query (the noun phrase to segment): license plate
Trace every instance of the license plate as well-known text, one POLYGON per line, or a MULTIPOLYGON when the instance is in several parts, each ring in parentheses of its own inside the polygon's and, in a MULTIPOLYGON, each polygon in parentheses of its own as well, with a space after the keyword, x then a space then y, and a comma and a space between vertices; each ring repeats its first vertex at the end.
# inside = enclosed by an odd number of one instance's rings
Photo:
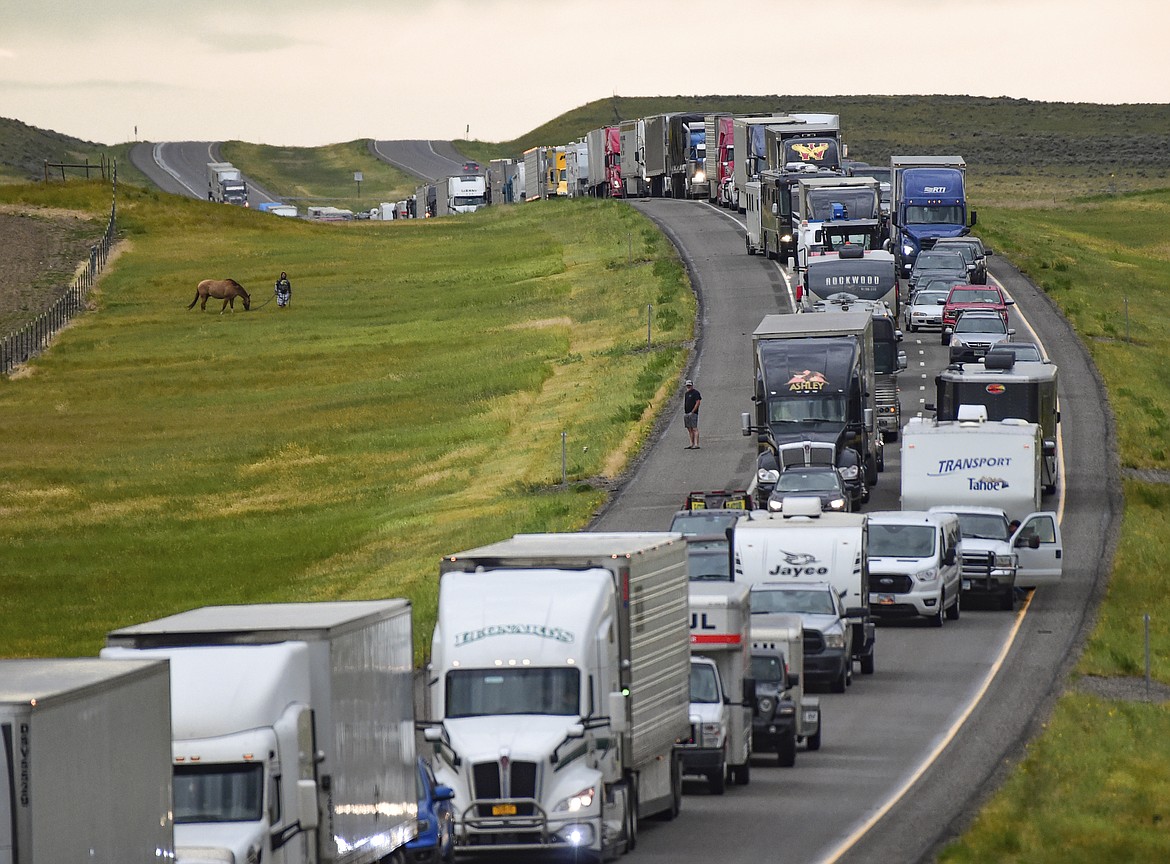
POLYGON ((515 804, 498 804, 492 806, 492 816, 507 816, 516 815, 517 811, 517 808, 515 804))
POLYGON ((969 590, 971 587, 971 580, 963 579, 962 582, 962 590, 969 590))
POLYGON ((807 710, 803 712, 804 720, 807 723, 815 723, 818 718, 818 712, 807 710))
POLYGON ((894 604, 895 600, 894 596, 889 594, 880 594, 878 596, 877 603, 880 605, 890 605, 894 604))

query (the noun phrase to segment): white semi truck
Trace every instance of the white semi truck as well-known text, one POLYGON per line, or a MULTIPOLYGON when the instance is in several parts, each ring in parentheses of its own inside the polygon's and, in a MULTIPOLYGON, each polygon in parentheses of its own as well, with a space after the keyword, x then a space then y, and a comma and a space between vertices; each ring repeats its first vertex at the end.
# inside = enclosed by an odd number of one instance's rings
POLYGON ((463 213, 474 212, 486 205, 486 178, 482 175, 463 174, 449 177, 446 183, 446 191, 449 211, 455 213, 463 213))
POLYGON ((750 675, 750 636, 751 614, 748 585, 734 582, 709 582, 691 581, 689 588, 691 658, 691 736, 681 747, 684 774, 705 776, 711 794, 723 794, 726 779, 737 785, 746 785, 750 780, 754 695, 744 683, 750 675))
POLYGON ((121 864, 153 864, 173 858, 172 828, 169 676, 166 662, 150 661, 120 663, 92 658, 68 659, 17 659, 0 661, 0 862, 7 864, 61 864, 65 862, 117 862, 121 864))
POLYGON ((410 602, 395 600, 244 605, 200 608, 111 632, 101 656, 112 659, 163 658, 170 660, 176 858, 182 864, 220 862, 278 864, 367 864, 403 861, 403 846, 416 835, 417 800, 413 697, 413 647, 410 602))
POLYGON ((684 538, 672 533, 572 533, 524 535, 443 558, 429 675, 432 718, 423 735, 436 746, 435 775, 455 792, 457 850, 464 853, 563 852, 594 862, 634 847, 639 819, 659 813, 673 819, 681 805, 682 781, 676 745, 689 736, 689 649, 687 556, 684 538))

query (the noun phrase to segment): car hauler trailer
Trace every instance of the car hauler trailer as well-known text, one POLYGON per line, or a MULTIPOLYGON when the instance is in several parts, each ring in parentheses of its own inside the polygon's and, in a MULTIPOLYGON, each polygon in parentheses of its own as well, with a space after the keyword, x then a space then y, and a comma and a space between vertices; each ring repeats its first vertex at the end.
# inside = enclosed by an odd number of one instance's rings
POLYGON ((103 658, 165 658, 170 661, 175 803, 175 842, 178 861, 279 862, 286 864, 401 864, 405 844, 415 837, 417 808, 411 607, 406 599, 203 607, 109 633, 103 658))
POLYGON ((429 673, 432 718, 423 734, 436 746, 436 776, 455 791, 457 849, 461 852, 561 851, 594 861, 633 847, 639 818, 661 813, 672 819, 679 811, 682 787, 676 744, 689 737, 689 645, 687 552, 684 537, 671 533, 528 534, 443 558, 429 673))

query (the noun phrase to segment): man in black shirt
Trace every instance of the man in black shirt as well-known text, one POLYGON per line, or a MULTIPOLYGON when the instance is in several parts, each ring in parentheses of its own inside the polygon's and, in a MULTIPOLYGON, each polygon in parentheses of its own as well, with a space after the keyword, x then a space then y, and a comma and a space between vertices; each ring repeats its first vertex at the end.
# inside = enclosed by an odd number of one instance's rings
POLYGON ((684 449, 699 449, 699 432, 698 428, 699 410, 701 399, 701 394, 694 386, 692 380, 687 379, 685 383, 684 404, 684 425, 688 433, 690 444, 684 449))

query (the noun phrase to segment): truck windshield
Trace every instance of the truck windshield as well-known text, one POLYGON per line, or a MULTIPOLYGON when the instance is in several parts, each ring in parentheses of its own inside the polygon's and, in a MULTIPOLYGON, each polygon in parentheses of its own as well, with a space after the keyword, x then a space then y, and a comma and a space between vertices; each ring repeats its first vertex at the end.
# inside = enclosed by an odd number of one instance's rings
POLYGON ((815 397, 807 396, 776 399, 770 399, 768 405, 769 423, 797 423, 805 421, 817 421, 841 424, 846 423, 846 400, 843 394, 832 394, 815 397))
POLYGON ((732 581, 728 551, 728 543, 725 538, 712 540, 690 541, 687 546, 688 576, 691 581, 732 581))
POLYGON ((580 687, 579 670, 572 668, 528 668, 454 669, 446 673, 446 717, 451 718, 523 714, 580 715, 579 700, 580 687))
POLYGON ((782 613, 837 614, 830 594, 825 590, 761 590, 751 592, 751 610, 753 614, 782 613))
POLYGON ((810 213, 805 216, 811 220, 820 221, 835 219, 875 219, 878 215, 878 195, 872 190, 863 188, 851 190, 839 188, 812 191, 807 196, 810 213), (840 205, 839 209, 833 206, 840 205))
POLYGON ((714 667, 704 664, 692 664, 690 672, 690 703, 717 703, 721 702, 716 674, 714 667))
POLYGON ((751 667, 750 676, 757 681, 766 682, 778 682, 783 680, 783 671, 779 657, 774 655, 757 655, 753 654, 751 658, 751 667))
POLYGON ((876 524, 871 521, 869 529, 869 538, 868 555, 875 557, 905 557, 924 558, 934 555, 936 533, 934 528, 927 525, 876 524))
POLYGON ((1005 541, 1009 539, 1008 524, 1006 518, 998 514, 967 514, 959 513, 961 535, 966 538, 979 539, 1001 540, 1005 541))
POLYGON ((263 765, 259 763, 231 764, 175 765, 173 779, 174 824, 192 823, 260 821, 263 810, 263 765))
POLYGON ((934 224, 963 225, 965 221, 962 207, 958 206, 911 205, 906 207, 905 224, 934 224))

